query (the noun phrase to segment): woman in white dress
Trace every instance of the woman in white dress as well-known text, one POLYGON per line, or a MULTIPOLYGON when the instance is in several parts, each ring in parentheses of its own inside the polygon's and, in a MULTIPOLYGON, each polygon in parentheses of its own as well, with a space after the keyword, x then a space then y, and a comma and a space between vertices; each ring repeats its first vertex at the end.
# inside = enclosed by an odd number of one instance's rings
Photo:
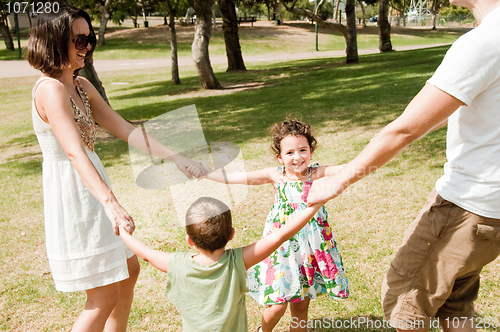
POLYGON ((144 138, 130 134, 137 128, 127 122, 108 105, 88 80, 76 74, 91 57, 96 45, 96 39, 89 16, 83 11, 68 5, 61 5, 58 12, 39 15, 37 24, 30 32, 28 51, 28 61, 36 69, 41 70, 42 74, 34 87, 32 109, 34 128, 42 150, 45 224, 47 254, 56 289, 67 292, 85 290, 87 294, 87 301, 84 309, 75 322, 72 331, 125 331, 132 303, 134 287, 139 273, 139 266, 136 256, 126 248, 119 236, 119 225, 123 226, 127 232, 132 233, 135 227, 133 219, 118 202, 112 191, 104 168, 99 158, 94 152, 95 122, 118 137, 144 150, 148 149, 159 157, 174 161, 180 170, 190 177, 187 167, 194 165, 205 172, 202 166, 175 153, 149 136, 147 147, 144 138))

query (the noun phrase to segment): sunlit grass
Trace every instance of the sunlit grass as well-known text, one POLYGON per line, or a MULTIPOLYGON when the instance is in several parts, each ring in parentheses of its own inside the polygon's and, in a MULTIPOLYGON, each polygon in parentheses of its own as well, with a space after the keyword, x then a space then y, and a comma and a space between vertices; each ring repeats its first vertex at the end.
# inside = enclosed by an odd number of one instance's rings
MULTIPOLYGON (((268 126, 291 113, 314 126, 319 144, 312 161, 322 164, 343 164, 358 154, 382 127, 397 117, 438 66, 448 48, 439 48, 361 56, 359 64, 346 66, 341 59, 329 59, 249 64, 247 73, 225 73, 225 66, 214 66, 219 81, 226 87, 255 85, 259 88, 236 92, 231 88, 215 92, 200 90, 195 70, 189 67, 181 71, 182 86, 171 86, 169 69, 157 69, 105 72, 100 75, 112 106, 129 121, 143 121, 184 106, 196 105, 207 141, 223 141, 237 143, 241 148, 247 170, 279 165, 269 150, 268 126)), ((43 223, 43 203, 41 183, 41 154, 31 127, 31 89, 36 77, 0 79, 0 129, 0 261, 2 268, 0 279, 0 328, 6 330, 67 331, 82 308, 85 293, 68 294, 55 292, 45 254, 43 223)), ((350 280, 351 299, 334 301, 323 295, 311 303, 309 319, 335 321, 368 317, 373 320, 381 320, 380 288, 383 278, 409 224, 419 211, 440 175, 445 158, 445 130, 441 129, 414 143, 379 171, 349 188, 344 194, 326 205, 333 230, 350 280)), ((168 227, 176 217, 170 191, 152 191, 136 187, 131 171, 127 144, 109 137, 101 137, 96 147, 111 179, 114 193, 137 222, 136 236, 154 248, 167 251, 188 251, 183 229, 168 227)), ((179 331, 182 319, 164 295, 166 275, 141 262, 142 268, 130 321, 130 331, 179 331)), ((267 212, 273 201, 272 186, 250 187, 245 201, 233 209, 236 234, 229 246, 234 247, 246 245, 260 238, 267 212)), ((482 275, 482 286, 476 306, 479 316, 500 317, 497 295, 500 291, 497 278, 500 268, 498 260, 484 268, 482 275)), ((247 307, 251 332, 259 325, 262 308, 248 297, 247 307)), ((275 331, 286 331, 290 317, 288 312, 275 331)), ((317 328, 310 331, 338 331, 334 328, 317 328)), ((348 331, 373 331, 359 328, 348 331)))

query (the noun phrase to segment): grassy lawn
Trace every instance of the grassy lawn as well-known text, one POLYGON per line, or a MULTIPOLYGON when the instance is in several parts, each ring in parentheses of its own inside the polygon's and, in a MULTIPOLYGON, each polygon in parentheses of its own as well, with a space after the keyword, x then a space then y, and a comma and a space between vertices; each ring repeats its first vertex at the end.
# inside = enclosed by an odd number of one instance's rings
MULTIPOLYGON (((261 21, 253 27, 246 25, 240 26, 239 31, 240 42, 243 55, 250 55, 270 53, 286 53, 311 52, 315 50, 314 26, 308 23, 292 22, 277 27, 266 21, 261 21)), ((170 32, 167 26, 157 25, 149 28, 134 29, 130 27, 110 27, 107 33, 105 45, 97 47, 94 55, 96 59, 129 59, 170 58, 170 32)), ((435 31, 419 28, 399 28, 393 27, 391 38, 394 48, 412 45, 451 43, 469 29, 439 29, 435 31)), ((326 29, 319 29, 319 47, 321 51, 345 49, 345 41, 339 33, 326 29)), ((179 57, 190 57, 194 31, 193 25, 185 27, 177 26, 178 51, 179 57)), ((378 27, 370 26, 366 28, 358 28, 358 49, 378 48, 378 27)), ((220 23, 213 32, 210 42, 210 55, 225 55, 225 47, 223 34, 220 23)), ((4 43, 0 41, 0 60, 18 60, 17 41, 15 40, 16 51, 7 50, 4 43)), ((25 36, 20 42, 25 52, 27 45, 27 40, 25 36)), ((23 31, 23 35, 27 36, 27 31, 23 31)))
MULTIPOLYGON (((247 73, 226 73, 223 66, 214 66, 219 81, 228 88, 220 91, 201 91, 195 71, 187 69, 181 72, 183 85, 171 86, 169 68, 135 71, 105 72, 100 76, 113 107, 129 121, 143 121, 184 106, 196 105, 207 141, 230 142, 240 145, 247 171, 278 165, 269 148, 268 126, 290 114, 309 122, 316 131, 319 144, 313 160, 321 164, 342 164, 355 157, 380 129, 398 116, 438 66, 448 47, 430 49, 361 56, 359 64, 347 66, 339 59, 310 60, 249 64, 247 73)), ((41 168, 42 157, 31 126, 31 89, 37 77, 0 79, 0 189, 0 267, 0 328, 9 331, 67 331, 85 303, 84 292, 68 294, 55 291, 45 253, 43 226, 43 206, 41 168)), ((318 326, 309 331, 338 331, 338 328, 320 328, 319 321, 357 320, 362 317, 375 321, 383 318, 379 294, 383 277, 408 225, 417 214, 440 175, 445 158, 445 129, 440 129, 414 143, 382 169, 351 187, 342 196, 326 204, 337 243, 342 254, 351 289, 351 298, 335 302, 324 295, 311 302, 309 318, 318 326)), ((138 188, 134 182, 126 143, 101 133, 96 148, 106 168, 118 199, 134 217, 138 226, 135 235, 154 248, 170 251, 190 250, 184 240, 184 229, 165 227, 176 220, 170 191, 154 191, 138 188)), ((141 262, 142 268, 130 321, 130 331, 177 331, 181 329, 181 320, 175 309, 164 296, 165 275, 141 262)), ((249 244, 260 237, 268 210, 274 200, 272 186, 250 187, 245 201, 233 210, 236 235, 229 245, 235 247, 249 244)), ((476 305, 477 316, 500 318, 498 303, 500 263, 496 260, 482 271, 482 286, 476 305)), ((248 296, 247 304, 251 332, 260 324, 261 308, 248 296)), ((275 331, 286 331, 291 317, 288 311, 275 331)), ((347 331, 387 330, 362 326, 347 331)))

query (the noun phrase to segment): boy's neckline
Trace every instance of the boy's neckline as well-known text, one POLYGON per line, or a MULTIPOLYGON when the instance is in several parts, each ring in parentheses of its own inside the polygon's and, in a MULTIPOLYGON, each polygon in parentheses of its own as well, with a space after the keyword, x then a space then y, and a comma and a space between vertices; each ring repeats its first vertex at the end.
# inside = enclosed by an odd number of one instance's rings
POLYGON ((215 252, 211 253, 204 253, 202 252, 203 250, 198 249, 198 253, 195 253, 190 256, 193 261, 202 266, 210 266, 218 262, 224 256, 226 252, 225 248, 217 250, 215 252))

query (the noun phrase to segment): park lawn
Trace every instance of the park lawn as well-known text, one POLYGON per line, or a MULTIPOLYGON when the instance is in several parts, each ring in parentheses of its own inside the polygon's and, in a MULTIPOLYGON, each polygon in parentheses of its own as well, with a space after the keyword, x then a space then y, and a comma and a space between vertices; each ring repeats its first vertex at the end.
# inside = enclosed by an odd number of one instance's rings
MULTIPOLYGON (((182 86, 171 86, 169 68, 114 72, 103 72, 100 76, 112 105, 127 120, 138 123, 185 106, 196 105, 207 142, 230 142, 240 145, 247 171, 279 165, 270 151, 268 129, 272 123, 283 120, 289 114, 310 123, 316 132, 319 145, 312 160, 321 164, 342 164, 355 157, 380 129, 398 116, 438 66, 448 47, 361 56, 359 64, 345 65, 342 58, 247 64, 249 71, 244 73, 225 73, 225 66, 213 66, 217 76, 226 89, 215 91, 200 90, 195 70, 187 67, 181 71, 182 86)), ((0 261, 3 273, 0 278, 0 329, 12 331, 67 331, 85 302, 84 292, 68 294, 55 291, 45 253, 43 229, 43 202, 41 180, 41 153, 31 127, 31 88, 37 77, 0 79, 0 156, 0 211, 0 261)), ((389 330, 365 325, 352 326, 351 322, 369 318, 373 324, 380 324, 383 316, 380 301, 380 288, 384 275, 409 223, 417 214, 440 175, 445 158, 445 129, 440 129, 414 143, 383 168, 354 185, 338 198, 326 204, 332 228, 350 281, 351 297, 346 300, 332 300, 325 296, 318 297, 310 306, 311 331, 339 331, 325 326, 345 322, 346 331, 389 330)), ((118 200, 135 218, 137 225, 136 236, 154 248, 172 252, 190 250, 184 241, 184 229, 170 226, 177 221, 171 191, 139 189, 134 182, 126 143, 100 132, 96 149, 106 168, 118 200)), ((166 276, 141 261, 142 270, 130 319, 130 331, 177 331, 181 329, 181 320, 175 309, 164 296, 166 276)), ((267 212, 273 201, 272 186, 249 187, 246 199, 232 210, 236 236, 228 245, 235 247, 246 245, 260 238, 267 212)), ((485 268, 482 275, 482 286, 476 305, 478 317, 500 318, 498 303, 500 264, 497 260, 485 268)), ((259 325, 262 309, 248 296, 247 307, 251 332, 259 325)), ((288 311, 275 331, 286 331, 291 318, 288 311)))
MULTIPOLYGON (((253 27, 245 25, 240 26, 239 31, 240 42, 243 55, 272 54, 311 52, 315 50, 315 44, 314 25, 300 22, 293 22, 279 26, 275 26, 270 23, 263 22, 253 27)), ((170 58, 170 33, 168 27, 160 25, 147 28, 134 29, 130 27, 110 28, 106 36, 106 44, 95 48, 94 59, 133 59, 170 58)), ((429 29, 415 28, 399 28, 393 27, 391 39, 394 48, 415 45, 430 45, 451 43, 469 29, 439 29, 435 31, 429 29)), ((319 51, 345 50, 345 39, 338 33, 327 29, 319 29, 318 39, 319 51)), ((191 57, 191 49, 194 33, 194 26, 183 27, 177 26, 178 57, 191 57)), ((378 49, 378 28, 374 26, 363 28, 358 28, 358 49, 378 49)), ((224 56, 226 52, 222 30, 220 24, 212 33, 209 50, 211 56, 224 56)), ((16 51, 6 50, 4 42, 0 43, 0 60, 19 60, 19 53, 17 49, 17 40, 15 40, 16 51)), ((21 42, 23 57, 26 51, 27 38, 22 36, 21 42)), ((93 27, 96 31, 99 27, 93 27)), ((24 36, 28 31, 24 31, 24 36)))

